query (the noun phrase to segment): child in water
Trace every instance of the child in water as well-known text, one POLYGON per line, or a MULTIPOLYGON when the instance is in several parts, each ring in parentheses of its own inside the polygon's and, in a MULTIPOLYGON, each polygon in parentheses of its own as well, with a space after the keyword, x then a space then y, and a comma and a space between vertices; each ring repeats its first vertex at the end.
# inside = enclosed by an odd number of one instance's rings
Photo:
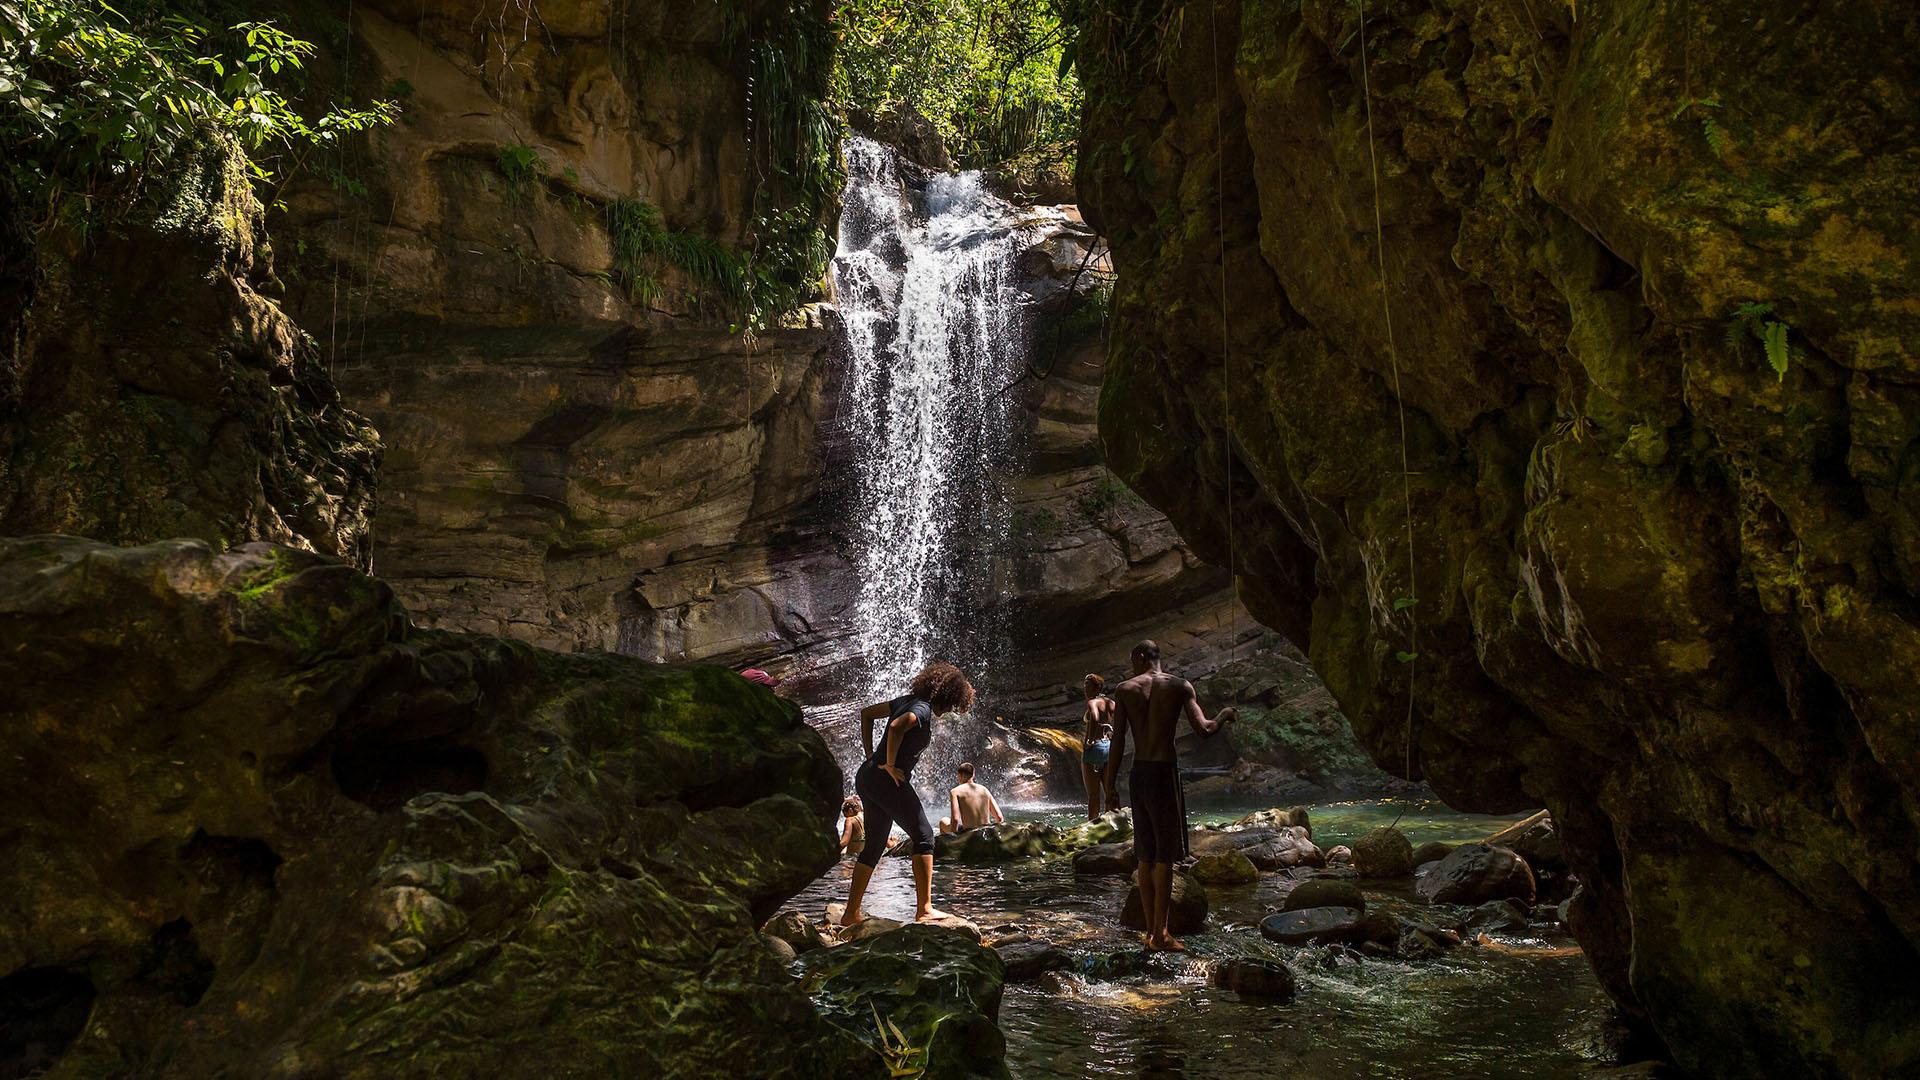
POLYGON ((843 801, 842 807, 843 821, 840 836, 840 851, 843 856, 856 854, 865 843, 864 812, 858 795, 849 795, 843 801))

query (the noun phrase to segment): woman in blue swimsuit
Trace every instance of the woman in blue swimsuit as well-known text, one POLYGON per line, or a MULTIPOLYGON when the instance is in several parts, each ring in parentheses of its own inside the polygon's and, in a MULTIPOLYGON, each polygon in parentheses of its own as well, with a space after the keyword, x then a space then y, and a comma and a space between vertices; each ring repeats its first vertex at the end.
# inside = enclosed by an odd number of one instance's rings
POLYGON ((916 890, 916 921, 927 921, 945 916, 931 906, 931 877, 935 834, 909 776, 931 740, 934 717, 971 710, 975 691, 961 671, 950 663, 933 663, 918 674, 910 683, 909 694, 868 706, 860 714, 866 758, 856 772, 854 787, 865 808, 866 839, 853 871, 848 902, 840 924, 847 927, 861 921, 860 905, 875 866, 887 847, 892 825, 898 822, 908 833, 913 845, 913 873, 916 890), (882 744, 874 746, 873 723, 884 716, 889 720, 882 744))

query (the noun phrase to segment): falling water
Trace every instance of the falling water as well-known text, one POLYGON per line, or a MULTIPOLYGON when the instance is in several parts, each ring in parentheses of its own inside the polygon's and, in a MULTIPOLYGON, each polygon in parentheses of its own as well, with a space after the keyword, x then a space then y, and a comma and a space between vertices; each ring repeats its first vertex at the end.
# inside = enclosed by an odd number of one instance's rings
POLYGON ((1014 208, 985 190, 978 172, 932 176, 918 192, 891 148, 857 136, 844 146, 849 171, 833 274, 848 360, 840 409, 853 447, 852 507, 853 555, 859 577, 854 634, 869 668, 863 702, 895 696, 927 661, 948 658, 977 675, 994 651, 992 550, 1007 529, 1007 502, 998 484, 1014 453, 1017 418, 1013 395, 1002 392, 1023 368, 1025 342, 1012 278, 1023 234, 1014 208))

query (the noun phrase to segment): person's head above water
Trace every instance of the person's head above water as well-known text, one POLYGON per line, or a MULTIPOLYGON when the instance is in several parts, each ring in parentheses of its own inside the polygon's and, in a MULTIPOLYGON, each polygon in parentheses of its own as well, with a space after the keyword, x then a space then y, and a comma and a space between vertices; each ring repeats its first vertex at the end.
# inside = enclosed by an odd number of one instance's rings
POLYGON ((913 679, 910 688, 912 695, 928 702, 936 715, 969 711, 974 703, 975 691, 966 677, 956 666, 942 661, 927 666, 913 679))
POLYGON ((861 802, 858 796, 850 795, 844 799, 841 807, 843 815, 850 816, 861 812, 862 808, 861 802))
POLYGON ((1105 680, 1100 674, 1090 673, 1084 677, 1083 684, 1084 697, 1088 700, 1092 700, 1104 693, 1105 680))
POLYGON ((1160 649, 1155 641, 1148 639, 1138 643, 1132 650, 1131 659, 1134 672, 1140 674, 1158 670, 1160 666, 1160 649))
POLYGON ((975 774, 975 768, 973 764, 969 762, 962 762, 955 768, 956 775, 961 782, 966 783, 971 782, 975 774))

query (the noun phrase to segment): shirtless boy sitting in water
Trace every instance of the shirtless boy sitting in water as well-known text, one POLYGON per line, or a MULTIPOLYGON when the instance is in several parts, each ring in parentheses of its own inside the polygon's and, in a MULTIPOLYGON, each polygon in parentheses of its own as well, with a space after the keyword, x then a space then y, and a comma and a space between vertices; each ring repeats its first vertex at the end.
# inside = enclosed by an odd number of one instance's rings
POLYGON ((1190 682, 1161 671, 1159 646, 1149 639, 1136 645, 1130 658, 1135 675, 1114 689, 1117 718, 1106 771, 1107 785, 1113 783, 1130 734, 1138 743, 1130 779, 1138 882, 1150 949, 1184 951, 1184 946, 1168 932, 1173 865, 1186 856, 1187 829, 1175 745, 1178 722, 1184 717, 1199 735, 1212 735, 1237 715, 1232 708, 1221 710, 1213 720, 1205 716, 1190 682))
POLYGON ((983 786, 972 781, 976 770, 971 763, 962 763, 956 769, 956 776, 960 782, 950 790, 950 817, 941 820, 940 828, 943 833, 951 833, 981 827, 988 824, 1004 824, 1005 819, 991 793, 983 786))

